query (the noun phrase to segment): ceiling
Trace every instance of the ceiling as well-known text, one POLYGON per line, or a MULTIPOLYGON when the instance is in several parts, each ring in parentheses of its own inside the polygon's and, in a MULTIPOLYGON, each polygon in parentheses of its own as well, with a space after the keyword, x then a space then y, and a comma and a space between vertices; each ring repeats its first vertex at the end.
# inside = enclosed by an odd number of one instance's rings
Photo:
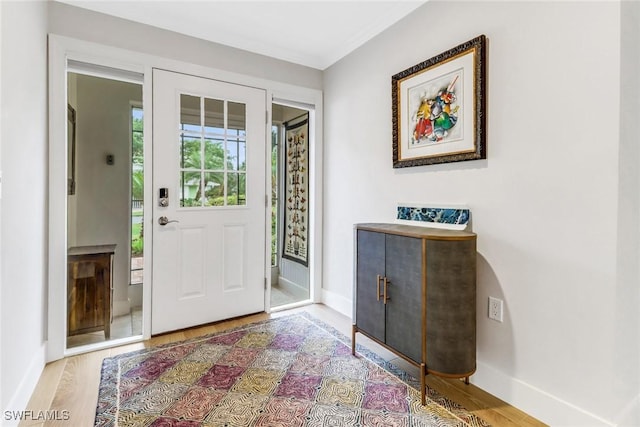
POLYGON ((426 2, 413 0, 389 1, 315 1, 308 0, 266 1, 172 0, 55 0, 61 2, 203 39, 306 66, 324 70, 426 2))

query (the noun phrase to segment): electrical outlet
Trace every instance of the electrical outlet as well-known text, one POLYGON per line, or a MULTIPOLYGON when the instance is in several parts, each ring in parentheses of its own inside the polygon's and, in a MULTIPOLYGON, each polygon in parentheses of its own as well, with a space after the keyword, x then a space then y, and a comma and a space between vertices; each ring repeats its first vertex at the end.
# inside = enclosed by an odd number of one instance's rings
POLYGON ((503 300, 493 297, 489 297, 488 312, 488 318, 501 322, 503 322, 503 300))

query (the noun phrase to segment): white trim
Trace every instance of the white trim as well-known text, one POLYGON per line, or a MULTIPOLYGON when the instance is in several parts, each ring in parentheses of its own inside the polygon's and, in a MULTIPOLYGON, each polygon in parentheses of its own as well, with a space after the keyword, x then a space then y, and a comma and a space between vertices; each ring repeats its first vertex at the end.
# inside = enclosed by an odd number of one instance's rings
MULTIPOLYGON (((291 107, 298 109, 305 110, 313 110, 315 107, 315 105, 306 103, 298 102, 296 101, 277 98, 273 97, 272 102, 273 103, 284 106, 291 107)), ((278 122, 281 123, 283 122, 278 122)))
POLYGON ((65 357, 69 357, 86 353, 124 345, 137 343, 142 341, 141 335, 131 336, 132 337, 119 338, 101 342, 90 345, 81 346, 69 348, 69 349, 65 351, 65 357))
POLYGON ((3 419, 3 426, 17 426, 20 420, 15 418, 10 420, 6 420, 4 411, 22 411, 26 408, 39 380, 45 366, 46 350, 46 344, 42 344, 38 351, 34 354, 28 367, 25 371, 26 375, 21 380, 18 387, 5 408, 3 408, 2 421, 3 419))
MULTIPOLYGON (((2 406, 3 398, 2 385, 2 367, 4 365, 2 356, 4 353, 2 349, 2 340, 0 337, 0 406, 2 406)), ((1 148, 0 150, 0 229, 1 231, 2 205, 2 175, 1 148)), ((0 332, 2 329, 2 296, 2 272, 0 267, 0 332)), ((2 92, 2 44, 0 41, 0 95, 2 92)), ((4 117, 2 113, 2 102, 0 102, 0 140, 2 137, 2 125, 3 121, 1 118, 4 117)), ((0 35, 2 35, 2 6, 0 3, 0 35)), ((2 254, 0 248, 0 260, 2 254)))
POLYGON ((66 343, 65 331, 66 327, 66 302, 64 286, 66 279, 66 258, 67 238, 66 227, 67 209, 66 202, 67 194, 66 173, 67 169, 66 110, 58 107, 66 98, 67 85, 66 72, 66 53, 63 45, 50 36, 49 41, 49 199, 49 233, 48 266, 49 289, 48 302, 48 334, 47 361, 61 359, 64 355, 66 343))
POLYGON ((322 289, 322 303, 331 308, 346 316, 350 319, 353 319, 353 305, 352 300, 345 297, 334 292, 329 291, 322 289))
POLYGON ((267 314, 272 312, 271 307, 272 270, 271 259, 271 233, 272 199, 271 195, 272 191, 271 168, 271 144, 272 108, 268 91, 265 91, 265 103, 266 107, 265 116, 265 160, 267 164, 265 171, 265 237, 264 242, 265 246, 264 259, 265 270, 264 277, 264 310, 267 314))
POLYGON ((570 403, 525 382, 509 376, 485 363, 477 362, 477 372, 469 379, 472 383, 487 392, 502 399, 544 423, 555 426, 614 426, 616 425, 596 415, 586 411, 570 403))
POLYGON ((276 312, 289 310, 306 306, 313 304, 310 300, 304 300, 297 302, 283 305, 275 307, 274 307, 269 311, 272 312, 276 312))
POLYGON ((95 77, 104 78, 142 85, 144 77, 143 73, 114 68, 102 65, 97 65, 71 59, 67 61, 67 71, 71 72, 95 77))
POLYGON ((309 291, 308 289, 281 276, 278 276, 278 287, 283 289, 287 292, 294 295, 295 299, 302 299, 306 300, 311 298, 308 297, 309 291))
MULTIPOLYGON (((310 214, 310 237, 312 248, 310 263, 310 290, 314 303, 321 300, 322 256, 322 91, 216 69, 152 55, 84 41, 54 34, 49 34, 49 201, 49 290, 48 305, 49 309, 47 362, 65 357, 66 305, 66 249, 67 245, 66 226, 66 161, 66 109, 57 108, 66 97, 66 63, 67 59, 138 73, 144 75, 143 94, 144 115, 145 184, 145 200, 153 202, 152 177, 152 69, 156 68, 189 74, 201 77, 264 89, 268 100, 275 98, 293 100, 316 107, 309 113, 312 125, 310 161, 313 169, 310 179, 310 194, 313 204, 310 214)), ((144 268, 146 272, 143 293, 143 339, 149 338, 151 321, 152 253, 152 233, 145 233, 145 263, 144 268)), ((267 102, 266 125, 271 123, 272 102, 267 102)), ((270 260, 264 264, 268 288, 270 284, 270 260)), ((152 215, 147 208, 143 221, 151 227, 152 215)), ((265 216, 265 233, 270 233, 270 211, 265 216)), ((270 149, 270 132, 264 132, 269 140, 266 149, 270 149)), ((270 187, 266 189, 268 203, 270 203, 270 187)), ((269 300, 265 299, 265 310, 268 310, 269 300)), ((265 298, 269 297, 269 288, 265 293, 265 298)))
MULTIPOLYGON (((143 151, 144 173, 143 177, 145 182, 144 195, 144 200, 147 200, 148 208, 143 210, 143 224, 148 224, 148 228, 152 230, 153 224, 153 209, 151 206, 153 202, 153 150, 152 137, 153 133, 152 82, 152 67, 147 64, 144 68, 143 99, 143 111, 144 116, 143 127, 143 151), (148 109, 144 109, 144 105, 148 105, 148 109)), ((143 268, 144 274, 142 294, 143 305, 142 306, 142 338, 145 340, 151 338, 151 315, 152 293, 153 242, 152 233, 144 233, 143 238, 143 243, 145 254, 143 268)))

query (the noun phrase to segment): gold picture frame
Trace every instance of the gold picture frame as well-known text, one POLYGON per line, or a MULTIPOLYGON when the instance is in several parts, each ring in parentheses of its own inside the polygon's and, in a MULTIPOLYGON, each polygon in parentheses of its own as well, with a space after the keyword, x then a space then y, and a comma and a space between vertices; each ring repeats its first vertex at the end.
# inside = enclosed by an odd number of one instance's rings
POLYGON ((393 167, 397 168, 482 159, 487 156, 486 130, 486 37, 481 35, 392 76, 393 167))

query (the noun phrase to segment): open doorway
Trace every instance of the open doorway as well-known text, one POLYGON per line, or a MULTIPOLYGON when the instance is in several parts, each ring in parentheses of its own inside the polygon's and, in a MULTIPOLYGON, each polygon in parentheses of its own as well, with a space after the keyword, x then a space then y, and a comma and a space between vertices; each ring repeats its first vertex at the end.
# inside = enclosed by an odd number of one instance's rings
POLYGON ((310 254, 309 231, 310 224, 309 220, 310 206, 309 185, 311 170, 309 158, 309 141, 310 115, 308 110, 291 106, 274 103, 272 107, 272 142, 271 161, 272 183, 272 209, 271 228, 272 232, 271 259, 271 298, 270 305, 272 309, 281 309, 307 302, 311 300, 309 265, 310 254))
POLYGON ((85 72, 82 64, 71 64, 67 73, 67 99, 69 112, 68 135, 67 253, 67 349, 75 349, 103 342, 142 335, 142 293, 143 279, 140 260, 143 254, 142 240, 143 188, 143 133, 142 84, 131 80, 126 81, 110 76, 106 69, 85 72))

